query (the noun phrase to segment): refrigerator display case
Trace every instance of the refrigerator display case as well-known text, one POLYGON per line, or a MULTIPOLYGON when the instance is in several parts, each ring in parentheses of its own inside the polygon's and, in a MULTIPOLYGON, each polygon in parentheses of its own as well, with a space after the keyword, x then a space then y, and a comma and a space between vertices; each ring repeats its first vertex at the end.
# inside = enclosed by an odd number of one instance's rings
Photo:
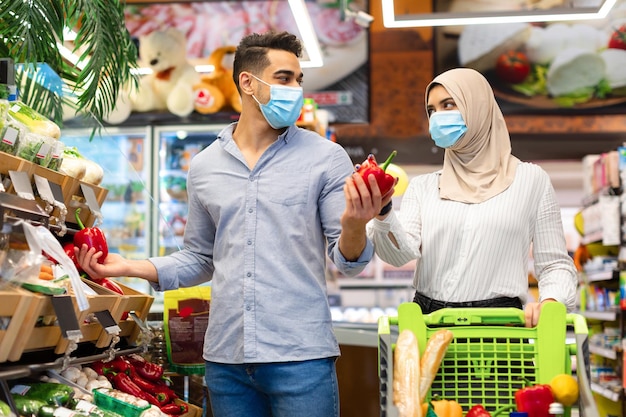
MULTIPOLYGON (((100 186, 108 190, 107 196, 101 207, 102 222, 99 226, 106 235, 109 252, 118 253, 129 259, 144 259, 154 252, 151 246, 150 233, 150 213, 152 196, 150 183, 151 179, 152 163, 150 156, 153 152, 149 128, 104 128, 101 133, 92 137, 90 129, 63 129, 60 140, 68 147, 74 147, 82 156, 99 164, 104 171, 103 180, 100 186)), ((125 279, 124 282, 142 292, 151 292, 147 282, 137 279, 125 279)))
MULTIPOLYGON (((183 246, 183 233, 187 218, 187 200, 186 179, 191 159, 200 151, 213 142, 219 133, 227 124, 150 126, 140 127, 107 127, 91 138, 92 129, 63 129, 61 139, 68 147, 74 147, 85 157, 99 164, 105 170, 101 186, 109 191, 101 209, 103 221, 99 227, 105 232, 110 252, 119 254, 130 259, 143 259, 153 256, 163 256, 176 251, 183 246)), ((156 311, 162 306, 162 294, 154 292, 145 280, 128 278, 122 282, 140 291, 151 294, 156 297, 152 309, 156 311)))
POLYGON ((156 185, 153 193, 155 200, 153 220, 154 233, 150 233, 153 240, 152 244, 157 250, 154 255, 163 256, 176 251, 182 247, 183 235, 188 213, 186 179, 191 159, 199 152, 216 140, 218 134, 227 125, 195 125, 193 126, 160 126, 154 128, 154 143, 159 151, 155 150, 156 168, 153 172, 154 177, 152 182, 156 185))

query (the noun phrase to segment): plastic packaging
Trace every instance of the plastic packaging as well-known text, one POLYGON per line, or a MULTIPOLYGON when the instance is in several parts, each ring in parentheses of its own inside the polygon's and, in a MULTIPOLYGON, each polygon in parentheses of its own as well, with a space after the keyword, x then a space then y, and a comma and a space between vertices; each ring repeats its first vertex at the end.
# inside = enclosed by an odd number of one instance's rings
POLYGON ((26 127, 22 124, 8 116, 8 118, 4 122, 3 127, 0 131, 1 138, 0 143, 0 151, 13 155, 16 155, 18 152, 20 140, 24 137, 27 132, 26 127))
POLYGON ((59 126, 24 103, 19 101, 15 101, 10 104, 9 110, 9 114, 22 123, 32 132, 58 139, 60 136, 60 130, 59 126))
POLYGON ((20 139, 16 155, 28 161, 32 162, 36 162, 37 159, 41 160, 44 152, 49 153, 49 146, 44 148, 42 151, 41 147, 46 143, 44 136, 34 133, 30 132, 27 133, 20 139))
POLYGON ((52 146, 50 156, 50 160, 47 167, 48 168, 55 171, 58 171, 62 163, 64 154, 65 145, 62 141, 55 140, 52 146))

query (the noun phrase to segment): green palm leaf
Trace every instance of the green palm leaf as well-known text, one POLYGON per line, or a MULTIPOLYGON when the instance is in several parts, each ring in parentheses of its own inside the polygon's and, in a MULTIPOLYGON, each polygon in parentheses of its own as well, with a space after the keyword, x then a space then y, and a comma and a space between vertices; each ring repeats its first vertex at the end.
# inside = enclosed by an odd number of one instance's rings
POLYGON ((18 84, 20 88, 20 99, 41 113, 62 125, 63 103, 72 106, 79 112, 93 115, 99 124, 107 113, 113 109, 119 92, 127 83, 136 83, 136 79, 131 73, 131 69, 136 68, 137 50, 124 24, 124 0, 0 0, 0 54, 12 58, 24 71, 17 71, 18 84), (29 64, 45 63, 63 80, 65 87, 61 92, 45 88, 29 64), (79 68, 63 58, 59 46, 64 42, 64 28, 74 29, 77 33, 72 52, 80 57, 79 68))

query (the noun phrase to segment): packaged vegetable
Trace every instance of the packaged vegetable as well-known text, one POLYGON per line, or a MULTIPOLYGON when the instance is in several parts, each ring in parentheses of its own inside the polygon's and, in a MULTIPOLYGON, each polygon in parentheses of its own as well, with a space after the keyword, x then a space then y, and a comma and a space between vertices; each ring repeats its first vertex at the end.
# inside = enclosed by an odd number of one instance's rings
POLYGON ((38 159, 41 160, 49 153, 49 145, 41 149, 46 142, 44 136, 30 132, 20 139, 16 155, 30 162, 37 162, 38 159))
POLYGON ((0 141, 0 151, 13 155, 16 155, 18 152, 20 139, 23 138, 28 131, 25 126, 9 116, 3 123, 4 127, 4 130, 0 129, 1 140, 0 141))
POLYGON ((50 161, 47 167, 48 168, 55 171, 58 171, 62 163, 64 155, 65 144, 57 139, 53 145, 51 151, 51 156, 50 161))
POLYGON ((25 125, 32 132, 44 135, 49 136, 55 139, 59 138, 61 133, 59 126, 24 103, 19 101, 11 102, 8 110, 10 115, 25 125))

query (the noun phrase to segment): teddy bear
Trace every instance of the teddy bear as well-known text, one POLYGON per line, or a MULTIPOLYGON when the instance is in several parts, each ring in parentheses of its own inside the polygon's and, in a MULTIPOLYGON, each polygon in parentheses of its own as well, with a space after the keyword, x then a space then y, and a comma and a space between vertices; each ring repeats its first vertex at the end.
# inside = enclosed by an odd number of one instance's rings
POLYGON ((232 69, 226 68, 223 63, 225 55, 235 53, 236 46, 224 46, 213 51, 206 62, 215 69, 211 73, 200 75, 200 82, 194 86, 195 94, 195 110, 200 113, 205 114, 215 113, 224 109, 229 108, 239 113, 241 112, 241 98, 233 79, 233 73, 232 69))
POLYGON ((124 92, 120 92, 114 110, 105 116, 105 121, 112 124, 117 124, 126 120, 132 111, 141 112, 160 110, 166 110, 180 117, 186 117, 194 111, 194 86, 200 82, 200 75, 195 68, 187 59, 186 39, 184 34, 176 28, 170 28, 163 30, 156 30, 139 38, 139 56, 140 66, 151 69, 152 73, 140 77, 138 88, 129 88, 124 92))

